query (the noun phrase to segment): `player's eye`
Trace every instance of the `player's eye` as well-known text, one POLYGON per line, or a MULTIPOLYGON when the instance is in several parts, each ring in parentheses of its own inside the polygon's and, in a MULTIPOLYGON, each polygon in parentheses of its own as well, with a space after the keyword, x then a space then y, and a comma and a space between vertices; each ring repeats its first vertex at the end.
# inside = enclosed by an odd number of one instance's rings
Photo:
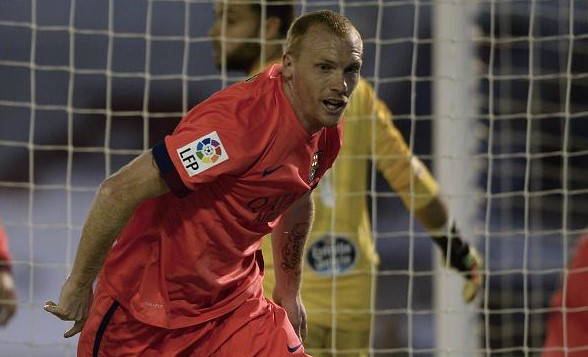
POLYGON ((360 64, 355 64, 346 68, 346 72, 348 73, 355 74, 360 72, 361 66, 360 64))
POLYGON ((327 64, 318 64, 317 67, 322 71, 327 71, 333 68, 331 67, 333 66, 331 66, 327 64))

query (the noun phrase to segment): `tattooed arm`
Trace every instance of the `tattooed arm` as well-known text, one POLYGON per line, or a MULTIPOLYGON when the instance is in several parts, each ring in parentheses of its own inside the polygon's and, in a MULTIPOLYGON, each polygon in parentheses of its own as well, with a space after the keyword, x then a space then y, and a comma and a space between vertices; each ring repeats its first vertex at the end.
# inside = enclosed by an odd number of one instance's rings
POLYGON ((302 258, 305 242, 313 220, 313 204, 309 192, 293 203, 282 216, 272 233, 272 248, 274 260, 276 285, 273 291, 273 300, 285 309, 292 324, 299 337, 304 340, 306 336, 306 313, 300 297, 300 288, 302 269, 302 258))

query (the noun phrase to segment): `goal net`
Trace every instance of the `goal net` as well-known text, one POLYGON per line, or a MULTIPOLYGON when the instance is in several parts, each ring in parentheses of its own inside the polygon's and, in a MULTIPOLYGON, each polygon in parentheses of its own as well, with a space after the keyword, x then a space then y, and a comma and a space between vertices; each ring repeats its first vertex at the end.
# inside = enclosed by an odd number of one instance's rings
POLYGON ((484 302, 482 306, 484 333, 482 342, 489 356, 526 356, 539 355, 546 337, 546 323, 550 315, 567 309, 568 325, 560 323, 560 333, 569 348, 556 356, 578 356, 588 353, 588 335, 575 325, 587 306, 584 292, 584 304, 578 290, 564 284, 565 278, 579 271, 567 270, 580 236, 585 233, 588 201, 586 171, 588 167, 588 102, 585 98, 588 93, 588 3, 584 1, 492 1, 481 5, 478 24, 480 28, 479 55, 481 62, 481 110, 480 114, 481 166, 480 186, 483 190, 482 229, 489 273, 484 302), (561 288, 567 305, 552 299, 556 288, 561 288), (583 343, 579 344, 576 336, 583 334, 583 343))
MULTIPOLYGON (((375 356, 539 356, 544 345, 548 317, 555 312, 583 311, 581 306, 550 305, 555 291, 572 271, 566 270, 588 219, 588 4, 582 0, 379 0, 305 0, 297 3, 298 11, 329 9, 344 13, 358 26, 366 45, 362 73, 394 113, 394 122, 415 154, 433 170, 466 237, 478 247, 486 260, 484 289, 473 305, 456 304, 462 283, 458 274, 438 269, 437 253, 428 237, 372 164, 370 186, 365 189, 370 199, 373 233, 381 263, 373 275, 377 285, 371 309, 374 315, 370 353, 375 356)), ((208 31, 212 23, 212 0, 39 1, 5 0, 0 2, 0 214, 9 236, 18 295, 18 311, 11 323, 0 331, 0 356, 75 356, 77 337, 65 340, 61 336, 71 324, 60 322, 41 309, 45 301, 59 297, 59 290, 71 266, 82 225, 97 186, 105 178, 172 130, 186 111, 217 90, 242 78, 242 74, 216 70, 208 31)), ((588 342, 569 351, 588 351, 588 342)))

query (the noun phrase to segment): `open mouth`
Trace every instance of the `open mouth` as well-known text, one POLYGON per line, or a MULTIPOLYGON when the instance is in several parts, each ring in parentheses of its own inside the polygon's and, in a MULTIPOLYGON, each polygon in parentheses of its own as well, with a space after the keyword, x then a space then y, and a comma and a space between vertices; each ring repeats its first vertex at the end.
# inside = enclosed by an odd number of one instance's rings
POLYGON ((323 104, 328 111, 337 113, 342 111, 345 107, 347 103, 343 100, 333 99, 328 99, 326 100, 322 100, 323 104))

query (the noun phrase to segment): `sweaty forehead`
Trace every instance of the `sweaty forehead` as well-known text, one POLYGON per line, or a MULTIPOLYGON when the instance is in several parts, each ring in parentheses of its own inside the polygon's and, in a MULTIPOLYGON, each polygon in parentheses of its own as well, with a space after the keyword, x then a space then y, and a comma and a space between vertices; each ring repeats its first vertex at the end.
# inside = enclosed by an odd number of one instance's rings
POLYGON ((342 38, 325 29, 315 27, 308 30, 302 42, 302 47, 308 50, 339 51, 348 51, 355 55, 361 56, 363 51, 363 45, 360 35, 355 31, 351 31, 342 38))

